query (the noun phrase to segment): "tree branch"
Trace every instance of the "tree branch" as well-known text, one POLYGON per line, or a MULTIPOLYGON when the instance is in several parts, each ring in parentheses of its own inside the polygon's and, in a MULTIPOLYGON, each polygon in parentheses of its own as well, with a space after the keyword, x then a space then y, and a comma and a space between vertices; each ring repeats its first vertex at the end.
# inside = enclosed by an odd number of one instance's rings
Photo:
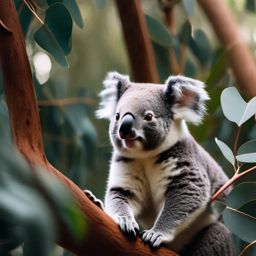
POLYGON ((143 82, 158 83, 159 79, 156 67, 154 55, 150 39, 149 38, 144 16, 141 8, 140 1, 136 0, 116 0, 116 4, 121 22, 122 24, 122 28, 127 49, 131 68, 134 79, 137 82, 143 82))
POLYGON ((135 241, 131 241, 124 236, 112 219, 91 202, 77 186, 60 172, 49 164, 45 156, 42 139, 40 122, 32 79, 31 71, 26 53, 24 41, 16 10, 12 0, 0 1, 0 40, 1 44, 0 51, 0 59, 3 71, 4 81, 4 88, 9 111, 11 127, 14 141, 17 147, 32 166, 39 165, 45 168, 45 170, 57 176, 57 178, 67 186, 74 196, 79 206, 84 214, 84 218, 87 224, 87 231, 81 242, 74 241, 66 226, 62 223, 58 223, 59 237, 59 244, 65 248, 78 255, 99 256, 99 255, 124 256, 148 256, 152 255, 157 256, 172 256, 176 254, 164 248, 161 248, 155 252, 152 252, 149 247, 143 244, 139 238, 135 241))
POLYGON ((232 69, 237 82, 239 88, 245 92, 248 97, 252 97, 256 96, 256 65, 252 55, 249 50, 244 41, 237 25, 231 13, 223 0, 198 0, 199 3, 211 22, 216 34, 226 51, 229 59, 230 66, 232 69))

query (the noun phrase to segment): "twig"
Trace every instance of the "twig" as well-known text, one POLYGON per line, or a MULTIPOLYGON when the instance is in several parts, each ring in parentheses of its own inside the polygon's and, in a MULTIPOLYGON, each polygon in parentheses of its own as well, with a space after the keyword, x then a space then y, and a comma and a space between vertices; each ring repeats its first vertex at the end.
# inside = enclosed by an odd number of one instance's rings
MULTIPOLYGON (((164 8, 163 7, 163 11, 165 16, 166 23, 171 34, 175 35, 176 33, 176 26, 174 16, 174 7, 172 4, 172 6, 164 8)), ((175 52, 173 47, 169 49, 168 50, 169 54, 170 66, 171 69, 170 72, 175 75, 181 74, 181 68, 178 62, 176 53, 175 52)))
MULTIPOLYGON (((238 155, 237 154, 238 146, 238 142, 240 137, 241 131, 241 126, 239 126, 237 131, 236 136, 234 147, 234 156, 238 155)), ((235 167, 238 168, 239 168, 239 164, 236 158, 235 159, 235 167)))
POLYGON ((246 246, 245 247, 241 253, 240 252, 239 256, 243 256, 243 255, 251 246, 256 244, 256 240, 255 240, 246 246))
POLYGON ((34 15, 37 19, 42 25, 44 24, 43 20, 39 17, 35 11, 35 8, 32 7, 34 7, 31 3, 26 0, 23 0, 25 4, 26 4, 29 9, 34 15))
POLYGON ((239 173, 239 169, 241 168, 238 168, 236 172, 232 178, 225 184, 211 197, 211 201, 217 200, 215 199, 221 194, 230 186, 236 181, 240 178, 254 171, 255 169, 256 171, 256 166, 253 167, 241 173, 239 173))

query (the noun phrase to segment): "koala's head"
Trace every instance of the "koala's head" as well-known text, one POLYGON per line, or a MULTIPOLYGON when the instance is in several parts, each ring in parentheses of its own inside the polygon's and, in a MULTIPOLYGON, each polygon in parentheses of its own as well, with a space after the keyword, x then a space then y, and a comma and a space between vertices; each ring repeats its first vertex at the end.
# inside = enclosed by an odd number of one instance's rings
POLYGON ((110 139, 115 149, 127 156, 139 157, 149 155, 148 152, 154 152, 159 149, 166 149, 178 140, 183 133, 184 121, 192 122, 196 124, 200 122, 205 112, 205 101, 210 98, 204 89, 204 82, 181 76, 170 76, 167 80, 165 84, 157 84, 135 83, 130 82, 129 77, 120 74, 116 72, 109 73, 104 81, 104 88, 100 94, 101 99, 100 107, 96 114, 98 118, 108 118, 110 121, 110 139))

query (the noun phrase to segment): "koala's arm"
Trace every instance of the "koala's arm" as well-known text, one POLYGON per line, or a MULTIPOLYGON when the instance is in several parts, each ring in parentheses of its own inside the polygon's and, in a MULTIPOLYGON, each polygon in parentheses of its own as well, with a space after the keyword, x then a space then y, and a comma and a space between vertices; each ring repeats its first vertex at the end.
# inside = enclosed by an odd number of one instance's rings
POLYGON ((119 226, 122 231, 127 234, 133 236, 135 236, 139 229, 139 227, 136 221, 135 220, 134 214, 131 206, 133 202, 134 198, 134 194, 131 190, 116 186, 117 187, 110 187, 107 192, 106 194, 105 201, 105 210, 115 221, 119 226))
POLYGON ((193 170, 185 169, 180 172, 177 176, 175 176, 168 186, 166 194, 166 197, 163 208, 158 217, 153 227, 149 230, 145 231, 142 237, 144 241, 148 243, 154 248, 158 247, 161 243, 166 242, 171 242, 174 238, 174 236, 182 230, 181 227, 185 227, 191 222, 202 212, 203 212, 206 206, 209 201, 210 195, 209 189, 210 185, 208 180, 206 179, 204 175, 202 176, 199 170, 193 170))

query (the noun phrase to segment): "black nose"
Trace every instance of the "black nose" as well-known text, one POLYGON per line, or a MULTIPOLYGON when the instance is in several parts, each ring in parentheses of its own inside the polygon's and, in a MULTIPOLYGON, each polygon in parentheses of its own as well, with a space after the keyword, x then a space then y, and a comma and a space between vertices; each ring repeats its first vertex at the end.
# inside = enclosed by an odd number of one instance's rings
POLYGON ((127 114, 122 118, 121 123, 119 130, 119 134, 121 139, 131 139, 135 137, 135 132, 133 126, 134 122, 134 118, 132 114, 127 114))

